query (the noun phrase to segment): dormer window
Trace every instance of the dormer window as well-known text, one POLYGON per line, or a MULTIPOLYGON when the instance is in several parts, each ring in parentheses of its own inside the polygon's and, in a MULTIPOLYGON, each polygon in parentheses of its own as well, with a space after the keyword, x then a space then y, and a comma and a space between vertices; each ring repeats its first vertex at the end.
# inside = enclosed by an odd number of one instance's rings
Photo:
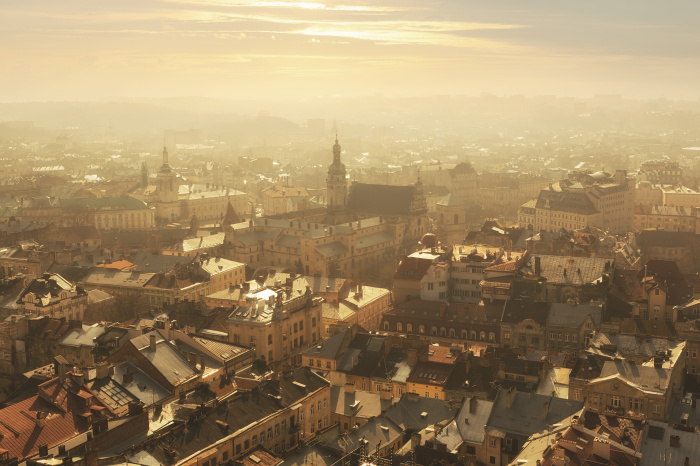
POLYGON ((34 303, 35 299, 35 295, 34 294, 30 292, 25 295, 25 301, 29 303, 34 303))

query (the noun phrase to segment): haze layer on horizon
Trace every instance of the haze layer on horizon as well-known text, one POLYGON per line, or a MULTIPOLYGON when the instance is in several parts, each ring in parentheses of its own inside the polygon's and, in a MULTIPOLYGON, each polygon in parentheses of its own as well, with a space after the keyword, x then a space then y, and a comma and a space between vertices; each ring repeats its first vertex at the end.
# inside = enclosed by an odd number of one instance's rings
POLYGON ((700 1, 682 0, 670 3, 646 0, 568 2, 505 0, 497 2, 393 0, 305 2, 269 0, 92 0, 38 0, 23 2, 4 2, 0 9, 0 59, 4 65, 0 78, 0 101, 89 100, 122 97, 200 96, 229 99, 301 99, 322 95, 475 95, 483 92, 532 95, 553 94, 586 97, 596 94, 693 99, 700 97, 700 27, 700 1))

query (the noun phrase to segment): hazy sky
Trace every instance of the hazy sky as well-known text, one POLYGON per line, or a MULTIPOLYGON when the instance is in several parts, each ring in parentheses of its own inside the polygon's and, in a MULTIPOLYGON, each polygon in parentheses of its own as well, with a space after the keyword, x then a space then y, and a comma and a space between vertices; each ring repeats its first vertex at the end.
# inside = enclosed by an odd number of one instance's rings
POLYGON ((0 3, 0 101, 96 99, 119 97, 203 96, 229 98, 302 98, 321 95, 398 95, 455 94, 476 95, 483 91, 501 94, 554 94, 589 96, 598 93, 618 93, 633 97, 661 96, 691 99, 700 97, 700 1, 618 0, 479 1, 451 0, 293 2, 289 1, 200 0, 5 0, 0 3))

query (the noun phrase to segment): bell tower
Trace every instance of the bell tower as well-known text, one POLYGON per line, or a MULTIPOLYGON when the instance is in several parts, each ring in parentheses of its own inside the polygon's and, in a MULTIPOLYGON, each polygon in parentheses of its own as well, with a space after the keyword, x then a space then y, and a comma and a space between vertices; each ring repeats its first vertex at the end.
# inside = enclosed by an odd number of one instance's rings
POLYGON ((347 190, 346 167, 342 162, 340 157, 341 153, 341 147, 338 142, 337 135, 333 147, 333 161, 329 167, 327 179, 327 206, 329 218, 334 220, 346 209, 347 195, 347 190))
POLYGON ((180 207, 178 198, 179 182, 177 175, 173 172, 169 162, 169 155, 166 147, 164 145, 163 152, 163 163, 158 172, 157 176, 158 198, 156 205, 156 217, 162 222, 166 223, 179 220, 180 216, 180 207))

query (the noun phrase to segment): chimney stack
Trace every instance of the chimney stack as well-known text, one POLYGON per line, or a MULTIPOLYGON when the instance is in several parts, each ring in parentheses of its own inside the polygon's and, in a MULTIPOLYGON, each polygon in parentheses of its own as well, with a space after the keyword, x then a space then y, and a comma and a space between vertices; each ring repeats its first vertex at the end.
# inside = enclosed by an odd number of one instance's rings
POLYGON ((408 348, 407 351, 407 361, 409 365, 413 365, 417 364, 417 349, 415 348, 408 348))
POLYGON ((150 340, 150 349, 155 352, 156 350, 156 338, 157 338, 155 333, 151 333, 149 336, 150 340))
POLYGON ((546 419, 548 414, 550 402, 549 401, 545 401, 543 404, 542 409, 542 419, 546 419))
POLYGON ((345 393, 355 393, 355 384, 353 383, 346 383, 345 386, 345 393))
POLYGON ((598 456, 606 460, 610 461, 610 444, 608 441, 598 438, 597 438, 592 441, 594 442, 593 447, 593 453, 598 456))
POLYGON ((469 404, 469 411, 472 415, 473 414, 475 413, 478 401, 476 397, 474 396, 470 399, 469 404))
POLYGON ((515 392, 516 392, 515 388, 510 388, 506 393, 506 407, 507 409, 511 409, 513 401, 515 396, 515 392))
POLYGON ((670 447, 679 448, 680 446, 680 436, 676 435, 671 435, 669 439, 669 441, 670 447))

